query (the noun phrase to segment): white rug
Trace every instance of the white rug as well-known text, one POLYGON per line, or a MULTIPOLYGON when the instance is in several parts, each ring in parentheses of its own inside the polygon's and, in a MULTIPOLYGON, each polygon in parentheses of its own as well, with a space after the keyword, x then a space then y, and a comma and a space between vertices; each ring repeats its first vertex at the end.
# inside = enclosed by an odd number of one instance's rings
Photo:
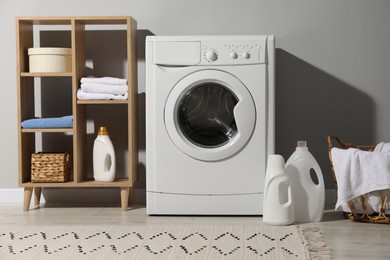
POLYGON ((326 245, 318 228, 295 226, 280 227, 268 226, 251 227, 241 226, 194 226, 190 225, 154 226, 46 226, 0 227, 0 259, 120 259, 213 259, 299 259, 330 259, 330 250, 326 245))

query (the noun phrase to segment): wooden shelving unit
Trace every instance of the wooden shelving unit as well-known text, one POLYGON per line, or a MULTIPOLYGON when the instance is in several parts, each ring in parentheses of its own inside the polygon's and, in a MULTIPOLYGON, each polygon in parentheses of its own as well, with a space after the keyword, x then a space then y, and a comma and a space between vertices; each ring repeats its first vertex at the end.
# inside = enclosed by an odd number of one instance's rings
POLYGON ((17 53, 17 72, 18 124, 19 186, 24 188, 24 203, 23 210, 28 211, 33 192, 35 205, 39 205, 42 188, 47 187, 120 187, 121 201, 122 210, 127 210, 129 200, 133 192, 133 184, 135 184, 138 159, 137 152, 137 137, 136 133, 137 127, 137 115, 136 110, 137 106, 136 39, 137 26, 135 20, 127 16, 113 17, 16 17, 17 53), (121 101, 113 100, 77 100, 77 91, 82 77, 86 76, 86 42, 85 38, 88 25, 123 25, 126 29, 128 92, 128 100, 121 101), (89 104, 103 106, 113 104, 127 107, 127 126, 128 130, 126 139, 128 139, 127 178, 117 179, 113 182, 95 182, 87 174, 87 168, 86 159, 87 155, 86 108, 89 104), (52 78, 62 77, 69 78, 71 82, 72 101, 73 128, 49 129, 23 129, 20 123, 24 120, 35 117, 34 78, 52 78), (72 169, 70 181, 63 183, 31 183, 31 154, 36 152, 35 135, 40 134, 55 133, 70 133, 72 141, 71 147, 72 169), (29 73, 28 48, 40 46, 34 46, 34 27, 39 25, 52 26, 68 26, 71 40, 62 47, 72 48, 72 73, 29 73))

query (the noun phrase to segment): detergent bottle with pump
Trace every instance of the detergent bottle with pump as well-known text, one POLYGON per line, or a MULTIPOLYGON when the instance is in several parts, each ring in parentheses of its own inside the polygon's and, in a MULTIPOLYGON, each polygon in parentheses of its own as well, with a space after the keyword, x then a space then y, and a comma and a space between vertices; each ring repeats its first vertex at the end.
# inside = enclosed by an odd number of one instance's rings
POLYGON ((323 216, 325 201, 325 190, 322 172, 319 165, 313 156, 309 151, 307 146, 306 141, 298 141, 297 146, 295 151, 286 162, 286 171, 291 180, 292 188, 292 195, 295 202, 294 206, 295 218, 296 221, 301 223, 306 222, 319 222, 323 216))
POLYGON ((113 145, 108 134, 107 127, 100 127, 98 133, 97 137, 94 142, 93 151, 93 173, 95 181, 111 182, 115 179, 116 163, 115 153, 113 145))
POLYGON ((285 165, 284 158, 280 155, 269 155, 267 166, 263 202, 263 222, 272 225, 288 225, 294 223, 294 204, 292 198, 292 192, 290 180, 285 171, 285 165))

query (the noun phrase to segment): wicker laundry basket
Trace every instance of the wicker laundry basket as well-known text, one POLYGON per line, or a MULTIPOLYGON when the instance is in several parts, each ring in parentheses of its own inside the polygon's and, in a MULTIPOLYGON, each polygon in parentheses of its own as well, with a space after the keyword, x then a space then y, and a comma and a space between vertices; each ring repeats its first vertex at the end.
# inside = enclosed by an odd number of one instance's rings
POLYGON ((54 183, 65 182, 69 180, 70 176, 70 154, 67 152, 63 153, 36 153, 32 154, 31 159, 31 181, 35 183, 54 183))
MULTIPOLYGON (((362 195, 358 200, 363 211, 362 213, 357 213, 355 209, 357 205, 355 205, 356 201, 349 201, 348 203, 351 212, 344 212, 345 217, 349 219, 354 221, 386 224, 390 224, 390 216, 385 214, 386 210, 390 208, 386 207, 388 199, 390 199, 390 190, 387 190, 384 195, 378 192, 378 197, 380 204, 379 211, 373 214, 368 214, 367 207, 367 201, 366 194, 362 195)), ((371 151, 375 149, 375 145, 353 145, 349 143, 343 143, 338 137, 334 136, 328 136, 328 147, 329 157, 332 174, 333 181, 337 189, 337 181, 332 161, 332 157, 331 152, 332 148, 335 147, 343 149, 354 148, 367 151, 371 151)))

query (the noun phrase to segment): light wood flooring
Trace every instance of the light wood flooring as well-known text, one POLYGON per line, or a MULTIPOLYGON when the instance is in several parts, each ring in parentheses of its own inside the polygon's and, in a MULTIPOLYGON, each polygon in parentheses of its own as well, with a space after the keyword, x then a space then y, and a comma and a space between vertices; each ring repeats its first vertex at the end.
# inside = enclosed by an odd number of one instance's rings
MULTIPOLYGON (((122 211, 119 205, 107 205, 103 207, 100 205, 93 206, 89 205, 52 205, 44 204, 37 208, 33 208, 27 212, 22 211, 22 204, 2 204, 0 207, 0 225, 32 225, 34 226, 45 225, 125 225, 129 224, 136 225, 161 224, 230 225, 249 225, 253 226, 264 225, 262 221, 261 217, 235 216, 147 216, 144 205, 130 207, 128 211, 122 211)), ((324 235, 327 245, 331 248, 333 259, 339 259, 343 260, 348 259, 390 259, 390 248, 388 240, 390 235, 390 225, 358 223, 344 219, 341 213, 327 210, 322 221, 318 223, 305 224, 319 227, 324 235)))

